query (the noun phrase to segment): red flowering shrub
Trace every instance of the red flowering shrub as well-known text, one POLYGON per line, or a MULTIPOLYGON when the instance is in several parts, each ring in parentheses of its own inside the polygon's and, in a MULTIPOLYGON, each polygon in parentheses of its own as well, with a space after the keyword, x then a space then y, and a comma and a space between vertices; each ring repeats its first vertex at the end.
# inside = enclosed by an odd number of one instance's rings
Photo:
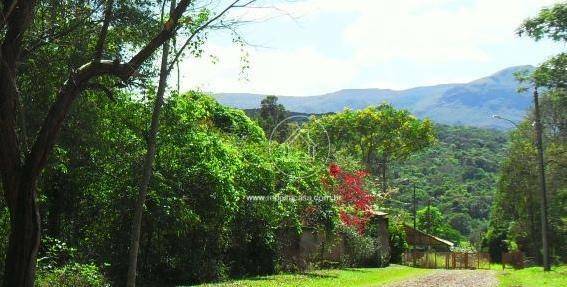
POLYGON ((364 188, 365 179, 368 175, 368 173, 361 170, 353 172, 344 171, 341 167, 334 163, 329 166, 329 175, 336 180, 332 187, 333 190, 339 197, 338 203, 340 207, 340 220, 346 225, 355 228, 360 234, 364 233, 366 225, 371 216, 372 208, 374 197, 369 191, 364 188))

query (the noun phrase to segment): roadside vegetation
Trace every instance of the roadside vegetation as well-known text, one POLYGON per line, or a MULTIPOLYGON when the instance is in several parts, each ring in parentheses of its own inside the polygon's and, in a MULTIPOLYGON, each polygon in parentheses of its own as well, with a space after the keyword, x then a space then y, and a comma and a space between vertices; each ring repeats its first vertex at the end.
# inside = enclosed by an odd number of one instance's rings
MULTIPOLYGON (((522 122, 516 124, 516 128, 510 133, 510 141, 503 160, 494 196, 493 206, 490 216, 490 223, 483 243, 489 250, 494 261, 499 262, 502 252, 521 250, 531 261, 539 264, 543 263, 542 252, 542 197, 541 193, 542 187, 538 163, 538 150, 535 141, 536 135, 534 127, 535 112, 533 108, 522 122)), ((550 258, 550 263, 555 264, 567 261, 567 114, 567 53, 563 52, 552 57, 531 72, 517 74, 525 89, 533 91, 538 88, 541 113, 543 148, 547 195, 546 209, 549 217, 547 223, 550 258)), ((560 45, 567 43, 567 3, 561 3, 541 10, 537 16, 524 21, 517 32, 521 36, 527 36, 537 41, 543 39, 553 40, 560 45)))
POLYGON ((539 287, 543 286, 548 287, 560 287, 567 286, 567 266, 563 265, 562 266, 552 267, 552 270, 548 272, 542 272, 541 267, 532 267, 519 270, 508 269, 504 271, 498 272, 499 287, 539 287))

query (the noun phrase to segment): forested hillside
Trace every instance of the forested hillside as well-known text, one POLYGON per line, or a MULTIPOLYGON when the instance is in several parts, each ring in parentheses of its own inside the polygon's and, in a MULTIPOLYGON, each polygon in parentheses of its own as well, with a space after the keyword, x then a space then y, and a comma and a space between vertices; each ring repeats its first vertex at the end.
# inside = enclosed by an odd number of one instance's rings
MULTIPOLYGON (((408 223, 412 222, 413 198, 414 185, 416 190, 416 210, 425 209, 429 206, 438 208, 443 214, 443 222, 449 228, 437 235, 452 240, 456 243, 470 241, 478 248, 483 235, 486 231, 501 162, 507 147, 509 133, 499 130, 437 124, 435 128, 436 141, 432 146, 405 159, 391 161, 387 170, 387 180, 380 178, 381 182, 389 182, 389 191, 382 191, 387 199, 380 208, 389 209, 393 216, 408 223)), ((329 115, 313 115, 289 112, 281 105, 276 97, 269 97, 265 99, 275 99, 273 116, 282 120, 288 116, 298 115, 326 119, 329 115)), ((357 137, 356 133, 349 136, 332 137, 341 122, 334 122, 327 128, 330 133, 331 145, 339 149, 344 145, 345 137, 357 137)), ((267 125, 265 117, 260 116, 264 109, 246 110, 247 114, 258 121, 268 135, 274 126, 267 125)), ((376 174, 381 174, 380 162, 375 162, 366 170, 374 170, 376 174)), ((356 156, 360 147, 346 152, 352 156, 356 156)), ((346 111, 338 114, 350 113, 346 111)))
POLYGON ((430 205, 439 208, 448 224, 462 234, 462 239, 469 239, 474 243, 478 243, 481 235, 486 229, 499 169, 499 163, 503 157, 507 141, 507 133, 494 130, 458 126, 436 125, 438 141, 434 146, 421 153, 412 156, 406 161, 398 163, 392 172, 399 182, 402 179, 409 179, 409 184, 404 185, 398 184, 398 192, 394 194, 389 202, 392 208, 402 208, 411 213, 412 208, 413 185, 415 185, 418 210, 430 205))
MULTIPOLYGON (((514 76, 515 72, 533 70, 533 66, 515 66, 498 71, 491 75, 466 83, 439 83, 439 85, 419 87, 403 90, 379 89, 346 89, 321 95, 315 95, 306 97, 278 96, 282 105, 291 112, 310 113, 322 114, 341 111, 345 108, 360 109, 373 105, 377 105, 386 102, 400 109, 406 109, 420 118, 428 118, 438 123, 502 129, 509 129, 510 125, 499 121, 495 121, 490 117, 495 113, 514 120, 521 120, 530 105, 530 98, 528 93, 517 91, 518 84, 514 76)), ((214 96, 221 103, 234 107, 244 109, 251 109, 258 108, 265 95, 240 93, 223 93, 214 96)))

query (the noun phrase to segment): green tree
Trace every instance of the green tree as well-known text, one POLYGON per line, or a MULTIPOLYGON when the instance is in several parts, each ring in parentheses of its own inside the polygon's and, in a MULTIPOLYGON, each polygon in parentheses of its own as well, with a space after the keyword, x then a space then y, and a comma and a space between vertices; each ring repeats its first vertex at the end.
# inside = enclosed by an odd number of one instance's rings
POLYGON ((559 3, 552 6, 541 9, 536 17, 526 19, 518 29, 517 33, 520 37, 525 35, 538 41, 544 38, 549 38, 555 41, 567 41, 567 5, 564 3, 559 3))
MULTIPOLYGON (((534 109, 511 135, 512 140, 507 153, 507 157, 502 168, 494 203, 489 229, 485 241, 495 256, 507 247, 507 243, 513 242, 519 249, 536 258, 538 262, 543 262, 546 270, 551 262, 544 258, 546 253, 540 254, 539 237, 542 233, 541 212, 545 209, 549 214, 549 228, 548 232, 549 252, 557 258, 566 261, 564 243, 567 239, 566 211, 563 207, 567 185, 564 166, 567 161, 567 152, 565 125, 566 120, 567 94, 566 88, 567 54, 561 53, 539 65, 532 73, 525 73, 519 77, 521 81, 540 89, 541 97, 534 97, 539 100, 539 109, 534 109), (535 193, 544 187, 550 205, 546 205, 541 193, 535 193), (533 141, 536 135, 542 135, 538 139, 537 146, 533 141), (536 129, 542 133, 536 133, 532 128, 534 121, 536 129), (538 181, 544 174, 546 178, 545 182, 538 181), (537 168, 545 163, 545 168, 537 168), (540 209, 537 204, 543 205, 540 209)), ((536 17, 527 19, 516 32, 521 36, 527 35, 537 41, 546 37, 562 44, 566 43, 567 27, 567 4, 560 3, 542 9, 536 17)))
POLYGON ((424 231, 429 234, 439 234, 441 230, 445 225, 445 221, 441 212, 437 207, 429 206, 424 208, 417 211, 417 228, 424 231))
POLYGON ((396 220, 390 220, 388 227, 389 238, 391 250, 391 262, 393 263, 402 264, 402 254, 407 250, 409 246, 407 242, 407 236, 403 227, 403 223, 396 220))
POLYGON ((459 243, 463 239, 461 234, 450 226, 449 225, 446 219, 438 208, 434 206, 428 206, 417 211, 417 228, 426 232, 426 233, 434 235, 451 241, 455 243, 459 243))
POLYGON ((290 123, 281 122, 290 116, 290 114, 285 108, 282 104, 278 103, 278 98, 275 96, 268 96, 262 100, 258 119, 260 125, 263 129, 267 137, 278 142, 282 142, 286 140, 289 133, 289 128, 288 126, 290 123))
MULTIPOLYGON (((180 31, 186 32, 188 40, 177 53, 175 61, 187 47, 195 47, 194 42, 203 41, 209 21, 200 21, 208 10, 196 1, 181 0, 164 25, 160 25, 154 1, 70 1, 5 1, 0 4, 3 16, 1 21, 0 82, 0 118, 3 123, 0 127, 0 170, 6 202, 10 212, 11 224, 6 263, 4 286, 33 286, 36 261, 40 240, 40 217, 37 190, 38 182, 56 145, 60 133, 74 103, 82 95, 95 90, 95 95, 111 97, 123 86, 143 88, 155 71, 151 60, 156 50, 166 41, 180 31)), ((243 5, 236 0, 229 8, 243 5)), ((220 17, 213 16, 209 20, 216 21, 220 17)))
POLYGON ((391 162, 405 160, 412 154, 424 149, 434 143, 435 137, 433 126, 429 120, 420 120, 405 110, 399 110, 387 104, 384 104, 354 111, 348 110, 335 114, 314 118, 310 125, 314 136, 320 142, 326 141, 328 136, 336 152, 346 149, 350 154, 355 155, 366 165, 366 169, 376 175, 380 174, 382 181, 382 191, 386 194, 387 184, 387 170, 391 162), (319 127, 323 126, 324 130, 319 127))
MULTIPOLYGON (((327 199, 316 202, 300 201, 294 202, 273 200, 253 201, 248 196, 274 196, 329 195, 320 178, 327 175, 325 163, 305 164, 303 152, 286 148, 274 142, 268 143, 261 128, 241 111, 220 105, 212 97, 198 93, 174 94, 165 98, 157 141, 159 145, 144 212, 148 215, 142 220, 138 274, 138 279, 153 285, 195 284, 235 276, 264 274, 278 271, 280 264, 277 235, 282 229, 301 230, 302 223, 321 229, 332 229, 338 219, 335 203, 327 199)), ((127 250, 129 243, 133 203, 137 193, 145 154, 144 131, 150 119, 153 102, 138 102, 137 95, 115 93, 115 102, 88 96, 78 99, 60 139, 58 147, 39 183, 41 210, 45 234, 56 234, 57 239, 76 249, 76 255, 71 258, 64 256, 55 264, 43 259, 39 263, 40 277, 51 276, 51 270, 62 270, 75 264, 96 264, 114 285, 124 285, 128 263, 127 250), (59 208, 51 208, 60 202, 59 208)), ((43 240, 40 258, 50 258, 49 241, 43 240)))
MULTIPOLYGON (((70 108, 75 99, 86 90, 102 86, 99 81, 106 77, 112 77, 107 86, 111 86, 119 81, 127 82, 143 64, 164 41, 172 36, 172 31, 178 28, 179 21, 191 1, 181 1, 176 12, 170 17, 170 25, 160 28, 149 29, 153 37, 133 38, 128 35, 122 37, 108 37, 109 19, 99 21, 101 13, 97 13, 96 9, 105 5, 87 5, 83 2, 70 1, 61 3, 32 1, 21 2, 7 1, 2 4, 3 15, 2 24, 2 50, 0 54, 0 117, 3 123, 0 128, 0 140, 3 147, 0 153, 0 162, 3 186, 10 211, 11 225, 3 286, 33 286, 37 253, 40 241, 40 228, 39 207, 37 201, 37 182, 53 149, 63 124, 63 120, 69 113, 70 108), (33 80, 26 83, 26 71, 42 71, 49 75, 51 66, 55 66, 53 76, 63 74, 64 76, 52 79, 52 84, 41 90, 39 97, 27 99, 50 102, 54 98, 53 104, 46 105, 48 112, 43 119, 37 121, 37 129, 28 130, 24 122, 26 118, 22 113, 20 92, 25 92, 26 88, 37 88, 37 84, 33 80), (57 57, 49 58, 49 62, 57 65, 40 64, 32 60, 42 56, 46 47, 55 48, 69 44, 61 39, 70 35, 71 43, 79 42, 88 43, 85 50, 75 49, 76 53, 83 53, 88 56, 79 58, 77 65, 65 66, 67 61, 56 62, 57 57), (118 61, 108 60, 106 52, 116 55, 120 51, 106 48, 112 40, 118 40, 122 44, 139 48, 128 61, 118 61), (28 141, 28 135, 36 135, 33 143, 28 141), (86 37, 76 38, 78 29, 79 34, 85 33, 86 37), (28 69, 30 66, 42 66, 37 70, 28 69), (60 27, 55 24, 60 21, 66 23, 60 27), (52 25, 41 25, 50 21, 52 25), (57 69, 65 69, 61 74, 57 69), (53 90, 48 88, 54 86, 53 90)), ((136 6, 135 11, 145 10, 146 5, 136 6)), ((52 54, 57 54, 56 50, 52 50, 52 54)), ((33 79, 42 78, 36 75, 33 79)))

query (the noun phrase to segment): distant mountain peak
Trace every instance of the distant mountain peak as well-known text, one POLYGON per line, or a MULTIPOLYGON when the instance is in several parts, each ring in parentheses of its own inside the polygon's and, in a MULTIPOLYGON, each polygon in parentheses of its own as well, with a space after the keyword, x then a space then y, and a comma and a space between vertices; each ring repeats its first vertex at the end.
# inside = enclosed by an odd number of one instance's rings
MULTIPOLYGON (((442 84, 431 86, 418 87, 402 90, 396 90, 375 88, 363 89, 344 89, 334 92, 316 96, 300 97, 278 96, 281 103, 290 111, 304 113, 324 113, 341 111, 345 108, 358 109, 387 102, 398 108, 406 109, 422 118, 427 117, 438 123, 465 125, 480 127, 505 129, 511 127, 508 123, 496 120, 490 116, 497 114, 515 120, 519 120, 524 117, 531 104, 529 95, 516 92, 518 85, 514 74, 519 71, 526 70, 533 70, 534 66, 526 65, 509 67, 485 77, 467 83, 457 84, 442 84)), ((260 101, 267 95, 244 93, 223 93, 214 95, 220 103, 234 107, 244 109, 253 109, 260 107, 260 101)))
POLYGON ((489 76, 472 81, 470 84, 484 84, 488 83, 497 84, 504 84, 508 85, 517 86, 517 82, 515 74, 518 72, 526 70, 531 71, 536 68, 530 65, 524 65, 520 66, 515 66, 506 68, 495 73, 489 76))

